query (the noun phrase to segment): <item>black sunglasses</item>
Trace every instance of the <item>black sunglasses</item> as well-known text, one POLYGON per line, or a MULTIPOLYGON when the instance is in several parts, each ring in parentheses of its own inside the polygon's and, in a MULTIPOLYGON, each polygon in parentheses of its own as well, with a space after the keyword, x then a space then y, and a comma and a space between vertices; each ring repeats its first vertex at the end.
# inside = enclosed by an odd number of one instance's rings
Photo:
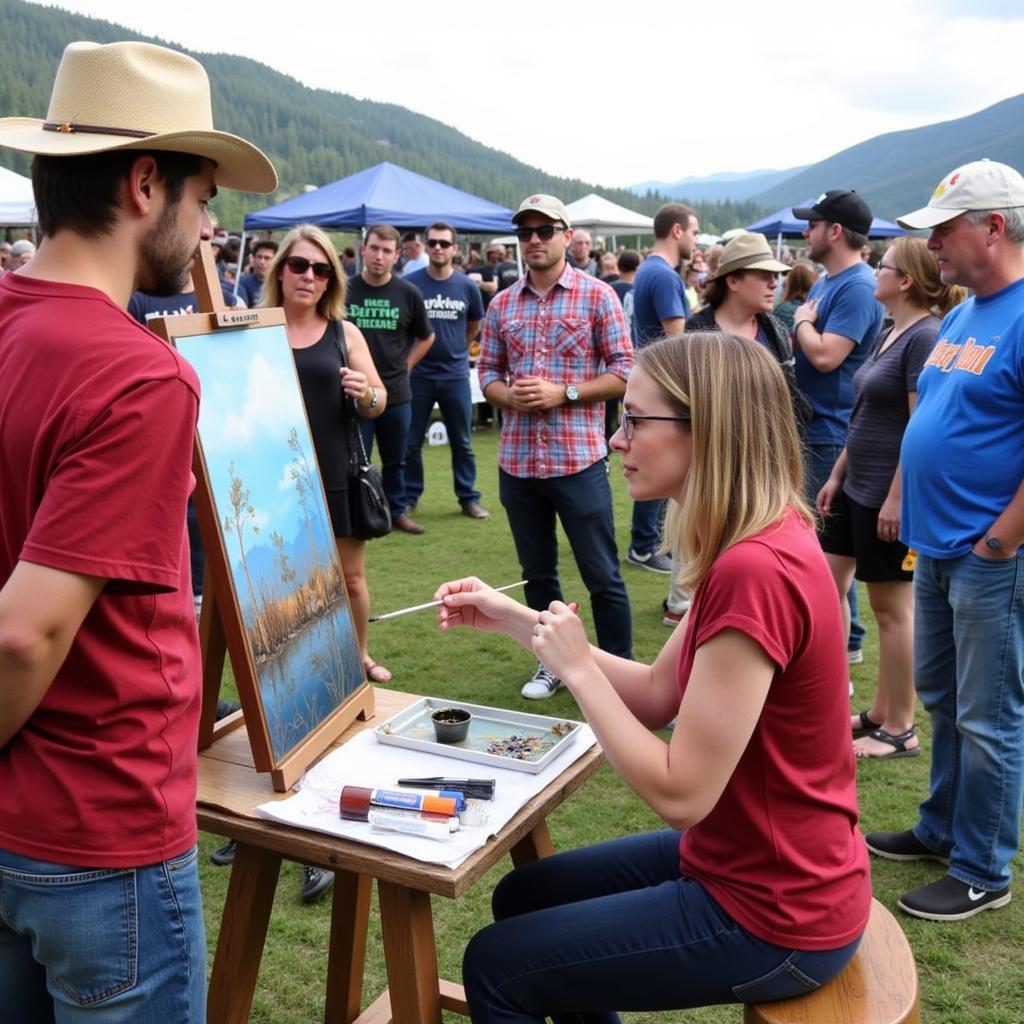
POLYGON ((321 280, 330 280, 334 273, 332 266, 327 262, 315 262, 301 256, 289 256, 284 261, 290 271, 297 275, 304 275, 311 266, 314 277, 321 280))
POLYGON ((548 241, 552 239, 556 231, 565 231, 564 225, 546 224, 541 226, 517 228, 516 233, 516 237, 521 242, 529 242, 534 234, 542 241, 548 241))
POLYGON ((452 247, 454 243, 452 241, 443 239, 435 239, 427 239, 426 243, 425 243, 428 248, 434 248, 439 247, 446 250, 452 247))

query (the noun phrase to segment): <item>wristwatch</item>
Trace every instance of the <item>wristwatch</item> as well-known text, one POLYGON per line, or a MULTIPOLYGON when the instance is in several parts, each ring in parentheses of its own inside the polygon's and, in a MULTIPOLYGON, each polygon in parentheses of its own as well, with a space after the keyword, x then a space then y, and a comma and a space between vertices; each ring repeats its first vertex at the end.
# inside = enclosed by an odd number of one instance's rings
POLYGON ((1003 545, 999 539, 991 535, 987 535, 985 538, 985 545, 991 550, 995 552, 1003 552, 1003 545))
POLYGON ((570 384, 566 386, 565 394, 567 402, 576 402, 580 400, 580 394, 578 386, 574 384, 570 384))

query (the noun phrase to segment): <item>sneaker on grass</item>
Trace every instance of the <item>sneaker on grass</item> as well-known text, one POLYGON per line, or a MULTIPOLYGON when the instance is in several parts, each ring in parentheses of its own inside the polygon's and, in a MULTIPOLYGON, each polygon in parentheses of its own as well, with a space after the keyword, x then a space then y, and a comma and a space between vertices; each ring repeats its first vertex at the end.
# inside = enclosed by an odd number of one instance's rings
POLYGON ((904 894, 897 900, 897 906, 910 915, 927 920, 944 922, 963 920, 989 909, 997 909, 1009 903, 1011 899, 1009 888, 994 891, 978 889, 947 874, 937 881, 904 894))
POLYGON ((900 861, 929 860, 949 864, 948 858, 930 849, 917 839, 912 830, 877 832, 866 834, 865 839, 868 850, 878 856, 888 859, 900 861))
POLYGON ((643 554, 638 553, 635 549, 629 548, 627 556, 628 562, 646 570, 662 574, 670 574, 672 565, 671 560, 667 555, 654 551, 643 554))
POLYGON ((549 698, 563 685, 561 680, 539 661, 534 675, 522 686, 521 695, 527 699, 540 700, 549 698))
POLYGON ((864 661, 864 656, 863 649, 859 648, 848 649, 847 654, 847 660, 849 665, 862 664, 864 661))

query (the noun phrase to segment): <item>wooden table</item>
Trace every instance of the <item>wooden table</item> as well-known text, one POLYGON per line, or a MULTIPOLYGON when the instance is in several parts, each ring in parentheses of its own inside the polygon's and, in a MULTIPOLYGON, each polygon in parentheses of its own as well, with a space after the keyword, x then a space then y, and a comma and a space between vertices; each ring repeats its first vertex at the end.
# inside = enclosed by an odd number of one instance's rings
MULTIPOLYGON (((456 899, 508 853, 516 865, 553 853, 545 817, 596 772, 604 757, 595 745, 520 810, 499 834, 455 869, 419 861, 376 847, 272 822, 254 815, 256 805, 289 796, 272 792, 268 776, 256 774, 245 730, 240 728, 219 739, 199 756, 198 822, 200 828, 238 841, 209 988, 208 1024, 243 1024, 248 1020, 282 858, 335 871, 324 1021, 363 1024, 440 1024, 442 1008, 467 1013, 462 986, 439 980, 430 894, 456 899), (361 1007, 371 884, 377 882, 388 987, 364 1012, 361 1007)), ((420 698, 413 695, 378 689, 376 693, 377 721, 387 718, 420 698)), ((371 723, 357 722, 340 737, 341 744, 371 723)))

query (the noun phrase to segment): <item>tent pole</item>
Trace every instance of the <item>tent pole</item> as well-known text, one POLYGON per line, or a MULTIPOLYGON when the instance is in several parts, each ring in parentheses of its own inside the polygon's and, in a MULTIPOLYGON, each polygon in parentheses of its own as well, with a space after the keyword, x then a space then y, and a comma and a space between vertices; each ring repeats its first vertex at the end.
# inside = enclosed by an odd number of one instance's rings
POLYGON ((232 293, 237 299, 239 287, 239 284, 243 271, 246 254, 246 242, 247 234, 244 226, 241 235, 239 253, 239 260, 236 269, 236 273, 232 293))

